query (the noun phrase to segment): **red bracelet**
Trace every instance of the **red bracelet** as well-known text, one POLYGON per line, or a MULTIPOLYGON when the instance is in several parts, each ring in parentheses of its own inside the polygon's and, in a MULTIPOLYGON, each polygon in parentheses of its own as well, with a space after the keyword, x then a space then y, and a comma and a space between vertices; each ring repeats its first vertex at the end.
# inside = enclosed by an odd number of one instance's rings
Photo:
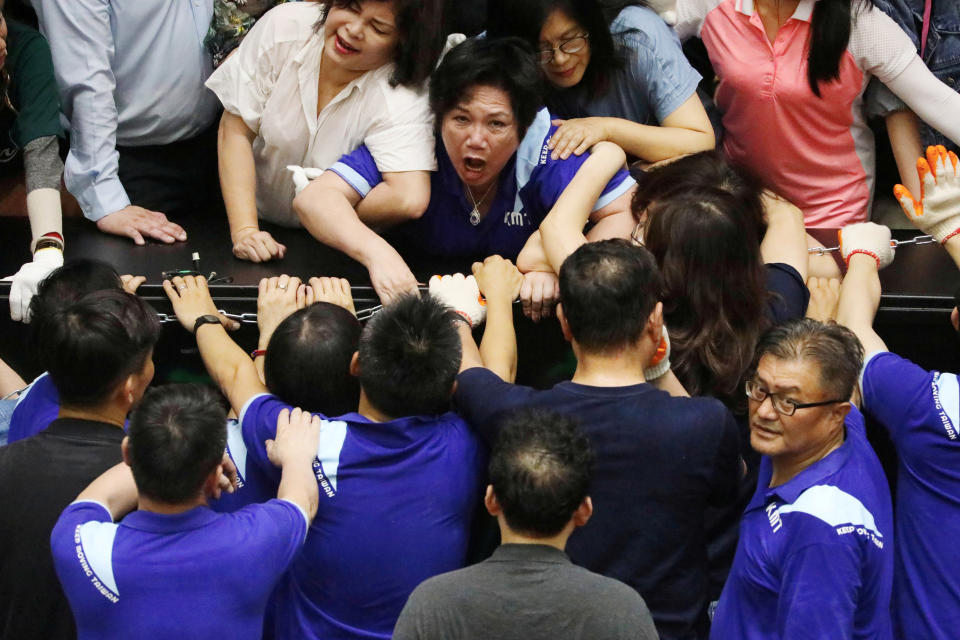
POLYGON ((960 228, 956 229, 958 230, 955 230, 946 236, 941 242, 941 244, 945 244, 948 240, 957 235, 960 234, 960 228))
POLYGON ((463 320, 472 330, 473 324, 469 316, 466 312, 458 310, 454 310, 454 313, 457 314, 458 318, 463 320))
POLYGON ((856 254, 861 254, 868 255, 874 258, 876 261, 879 270, 880 264, 880 260, 878 256, 873 252, 866 249, 855 249, 848 254, 845 261, 849 268, 849 262, 851 257, 856 254))
POLYGON ((261 356, 265 356, 266 350, 264 349, 257 349, 253 351, 250 354, 251 359, 255 360, 256 358, 261 356))
POLYGON ((62 244, 64 244, 64 238, 60 233, 56 232, 47 232, 40 237, 43 238, 53 238, 57 240, 62 244))

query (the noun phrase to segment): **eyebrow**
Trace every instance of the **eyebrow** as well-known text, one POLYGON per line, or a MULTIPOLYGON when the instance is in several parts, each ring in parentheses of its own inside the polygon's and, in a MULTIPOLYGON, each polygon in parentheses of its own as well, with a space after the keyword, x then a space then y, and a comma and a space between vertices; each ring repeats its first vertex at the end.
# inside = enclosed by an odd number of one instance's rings
POLYGON ((371 22, 376 26, 382 29, 395 29, 396 25, 392 23, 387 22, 374 18, 371 22))

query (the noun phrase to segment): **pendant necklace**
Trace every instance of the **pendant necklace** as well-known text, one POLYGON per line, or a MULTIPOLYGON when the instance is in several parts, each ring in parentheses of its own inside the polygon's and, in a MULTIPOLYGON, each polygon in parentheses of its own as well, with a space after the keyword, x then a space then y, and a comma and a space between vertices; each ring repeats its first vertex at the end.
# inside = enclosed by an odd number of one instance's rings
POLYGON ((496 183, 496 179, 490 186, 478 202, 473 196, 469 186, 464 185, 469 196, 474 205, 472 210, 469 215, 469 221, 471 225, 475 227, 479 225, 481 221, 481 216, 479 208, 483 203, 496 183))

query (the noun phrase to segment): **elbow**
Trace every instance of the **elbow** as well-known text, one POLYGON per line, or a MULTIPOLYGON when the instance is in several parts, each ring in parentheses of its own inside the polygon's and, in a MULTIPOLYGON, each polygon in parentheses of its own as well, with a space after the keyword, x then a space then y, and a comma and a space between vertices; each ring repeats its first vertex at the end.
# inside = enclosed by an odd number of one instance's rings
POLYGON ((414 190, 399 195, 396 207, 396 212, 406 220, 416 220, 423 216, 429 206, 430 198, 429 192, 423 193, 414 190))

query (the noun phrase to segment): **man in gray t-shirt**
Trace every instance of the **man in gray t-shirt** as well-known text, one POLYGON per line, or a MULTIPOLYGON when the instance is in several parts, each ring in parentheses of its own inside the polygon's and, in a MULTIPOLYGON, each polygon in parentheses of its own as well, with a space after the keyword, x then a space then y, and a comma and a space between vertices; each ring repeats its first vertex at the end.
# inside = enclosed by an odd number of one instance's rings
POLYGON ((492 637, 502 640, 568 639, 587 638, 654 640, 658 638, 650 613, 639 593, 624 584, 574 565, 563 551, 573 529, 586 523, 593 511, 588 493, 593 455, 588 441, 571 418, 543 409, 524 409, 508 415, 502 423, 499 438, 491 456, 485 506, 499 521, 502 544, 486 562, 426 580, 411 594, 394 629, 393 640, 414 640, 492 637))

